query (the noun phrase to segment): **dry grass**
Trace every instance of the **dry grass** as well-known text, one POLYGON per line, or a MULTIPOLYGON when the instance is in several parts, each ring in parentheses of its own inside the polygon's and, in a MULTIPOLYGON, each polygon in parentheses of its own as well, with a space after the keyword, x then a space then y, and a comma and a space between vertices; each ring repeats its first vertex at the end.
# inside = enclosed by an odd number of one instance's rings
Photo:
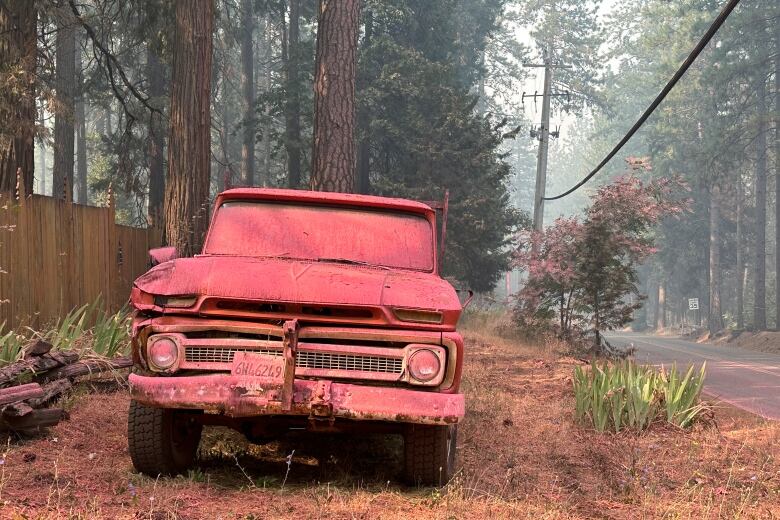
POLYGON ((553 348, 539 349, 523 345, 468 324, 468 356, 464 385, 469 411, 459 433, 460 470, 451 484, 443 490, 405 488, 395 483, 400 445, 398 439, 294 436, 262 447, 248 445, 223 429, 214 431, 204 440, 201 467, 186 477, 155 480, 133 473, 127 452, 125 435, 128 398, 124 393, 86 393, 76 398, 71 420, 54 427, 45 438, 12 441, 0 470, 0 518, 20 518, 148 518, 153 519, 258 518, 496 518, 777 518, 780 514, 780 427, 727 407, 717 410, 717 423, 685 432, 660 424, 644 434, 599 434, 581 428, 572 421, 571 371, 578 361, 563 357, 553 348), (286 479, 286 456, 295 448, 295 455, 286 479))

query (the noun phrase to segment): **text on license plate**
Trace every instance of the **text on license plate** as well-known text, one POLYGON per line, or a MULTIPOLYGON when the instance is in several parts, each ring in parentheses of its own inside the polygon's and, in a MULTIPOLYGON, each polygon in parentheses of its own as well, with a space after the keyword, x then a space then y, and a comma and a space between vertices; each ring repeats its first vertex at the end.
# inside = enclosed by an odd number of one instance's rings
POLYGON ((263 354, 247 352, 235 352, 231 369, 231 374, 237 376, 248 376, 282 380, 284 376, 284 359, 280 356, 274 356, 263 354))

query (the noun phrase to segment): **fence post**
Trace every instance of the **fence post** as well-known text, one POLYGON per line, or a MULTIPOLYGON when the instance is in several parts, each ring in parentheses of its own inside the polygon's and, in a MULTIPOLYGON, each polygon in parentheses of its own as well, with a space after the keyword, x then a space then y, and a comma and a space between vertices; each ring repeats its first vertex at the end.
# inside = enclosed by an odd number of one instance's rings
POLYGON ((108 185, 107 198, 108 241, 109 253, 107 257, 109 264, 108 268, 109 278, 109 287, 107 288, 106 303, 107 310, 113 312, 118 310, 116 305, 118 290, 120 283, 120 276, 119 267, 117 264, 117 251, 118 235, 116 223, 115 197, 112 183, 108 185))
POLYGON ((15 193, 14 193, 17 204, 23 204, 26 197, 25 186, 22 177, 22 171, 21 167, 18 167, 16 173, 16 180, 15 193))

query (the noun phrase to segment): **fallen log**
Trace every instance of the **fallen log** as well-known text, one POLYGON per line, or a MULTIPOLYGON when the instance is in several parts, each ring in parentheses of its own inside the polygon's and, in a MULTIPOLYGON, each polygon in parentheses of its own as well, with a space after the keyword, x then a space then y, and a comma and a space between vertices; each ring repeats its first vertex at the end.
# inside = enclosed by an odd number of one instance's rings
POLYGON ((42 396, 27 400, 27 403, 34 408, 39 408, 66 392, 73 386, 71 381, 67 378, 63 379, 56 379, 44 385, 42 389, 42 396))
POLYGON ((44 340, 40 339, 36 339, 25 347, 23 351, 23 358, 28 359, 32 357, 37 357, 48 353, 52 350, 53 346, 52 344, 44 340))
POLYGON ((0 406, 18 402, 30 399, 40 398, 45 394, 41 386, 37 383, 29 383, 8 388, 0 389, 0 406))
POLYGON ((1 415, 4 417, 22 417, 34 411, 32 407, 28 404, 23 402, 18 402, 3 406, 1 415))
POLYGON ((73 378, 106 371, 133 367, 133 360, 129 357, 121 357, 108 360, 103 360, 95 359, 79 361, 61 367, 48 372, 38 379, 45 381, 51 381, 64 378, 72 379, 73 378))
POLYGON ((60 352, 50 352, 37 357, 33 357, 15 362, 0 369, 0 387, 7 385, 22 375, 29 373, 32 374, 38 374, 62 366, 70 364, 78 360, 79 353, 71 351, 62 351, 60 352))
POLYGON ((8 416, 4 415, 0 416, 0 430, 26 431, 38 429, 55 425, 68 416, 63 409, 52 408, 50 409, 40 409, 34 410, 19 417, 8 416))

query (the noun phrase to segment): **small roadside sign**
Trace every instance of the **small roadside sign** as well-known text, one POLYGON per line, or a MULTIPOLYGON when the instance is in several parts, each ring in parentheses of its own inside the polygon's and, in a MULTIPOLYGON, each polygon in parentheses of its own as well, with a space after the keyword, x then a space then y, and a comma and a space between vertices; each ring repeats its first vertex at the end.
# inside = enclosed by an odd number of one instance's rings
POLYGON ((689 298, 688 301, 689 306, 689 310, 698 310, 699 308, 699 299, 697 298, 689 298))

